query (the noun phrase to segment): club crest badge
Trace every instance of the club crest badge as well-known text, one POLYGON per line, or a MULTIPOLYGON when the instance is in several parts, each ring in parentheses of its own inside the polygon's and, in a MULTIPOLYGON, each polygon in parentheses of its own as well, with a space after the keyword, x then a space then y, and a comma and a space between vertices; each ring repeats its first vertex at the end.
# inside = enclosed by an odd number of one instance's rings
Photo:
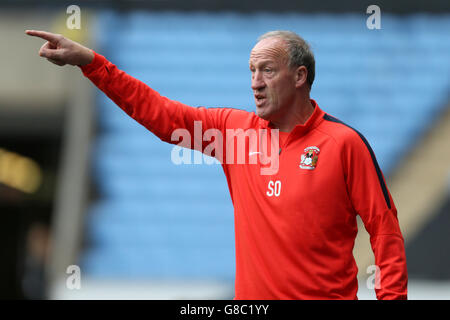
POLYGON ((300 168, 310 170, 314 170, 316 167, 320 150, 318 147, 314 146, 310 146, 310 147, 305 148, 303 153, 301 156, 301 160, 299 166, 300 168))

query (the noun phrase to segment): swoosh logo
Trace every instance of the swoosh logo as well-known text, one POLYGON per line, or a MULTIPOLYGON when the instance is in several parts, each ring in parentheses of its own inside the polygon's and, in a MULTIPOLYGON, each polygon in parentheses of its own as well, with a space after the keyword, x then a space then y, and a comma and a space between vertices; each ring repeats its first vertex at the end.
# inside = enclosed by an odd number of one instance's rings
POLYGON ((249 156, 256 155, 254 154, 259 154, 262 152, 258 152, 254 151, 255 152, 249 152, 249 156))

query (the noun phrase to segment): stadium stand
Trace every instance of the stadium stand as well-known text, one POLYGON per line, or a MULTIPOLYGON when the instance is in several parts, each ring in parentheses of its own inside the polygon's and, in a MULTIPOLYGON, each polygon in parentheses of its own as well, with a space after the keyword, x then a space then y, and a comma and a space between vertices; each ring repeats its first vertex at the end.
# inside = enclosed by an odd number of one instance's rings
MULTIPOLYGON (((98 18, 97 35, 98 51, 126 72, 145 82, 163 95, 193 106, 232 107, 253 111, 248 56, 259 35, 270 30, 279 29, 295 31, 311 43, 316 59, 316 78, 311 95, 325 111, 339 118, 364 134, 372 146, 385 176, 390 175, 410 149, 439 116, 448 101, 450 84, 450 16, 413 15, 401 17, 383 15, 382 30, 368 30, 365 26, 366 15, 359 15, 239 14, 179 13, 169 12, 161 14, 138 12, 122 14, 111 11, 102 13, 98 18)), ((98 192, 98 198, 89 208, 86 223, 87 246, 82 257, 82 267, 85 273, 95 277, 221 279, 232 282, 234 275, 234 249, 233 210, 224 176, 219 165, 174 165, 170 157, 173 146, 164 143, 130 118, 102 94, 98 92, 97 103, 98 136, 92 146, 92 177, 98 192)))

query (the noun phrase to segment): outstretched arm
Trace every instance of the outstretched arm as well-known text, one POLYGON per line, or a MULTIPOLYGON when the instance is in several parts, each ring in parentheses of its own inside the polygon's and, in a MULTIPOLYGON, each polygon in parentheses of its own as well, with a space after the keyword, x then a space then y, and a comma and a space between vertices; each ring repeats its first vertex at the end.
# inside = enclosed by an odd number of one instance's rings
POLYGON ((60 66, 67 64, 79 66, 84 75, 88 78, 114 102, 131 117, 151 131, 163 141, 176 144, 178 140, 172 142, 172 132, 177 129, 186 129, 191 133, 192 141, 183 141, 183 146, 199 150, 206 142, 202 141, 202 136, 196 138, 200 141, 194 141, 195 133, 194 121, 201 121, 201 133, 210 128, 223 129, 226 116, 231 110, 223 108, 215 109, 195 108, 164 97, 144 83, 122 71, 104 57, 96 52, 62 36, 44 31, 27 30, 25 34, 42 38, 48 41, 40 48, 39 55, 60 66))

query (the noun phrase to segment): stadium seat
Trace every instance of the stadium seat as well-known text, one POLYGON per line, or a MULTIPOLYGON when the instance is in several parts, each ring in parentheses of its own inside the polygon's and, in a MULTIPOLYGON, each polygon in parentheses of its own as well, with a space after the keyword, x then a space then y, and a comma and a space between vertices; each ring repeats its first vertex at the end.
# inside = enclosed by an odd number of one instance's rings
MULTIPOLYGON (((260 13, 249 14, 217 13, 138 12, 120 13, 109 11, 101 14, 98 20, 98 51, 127 72, 148 84, 163 95, 193 106, 220 107, 235 107, 250 111, 254 109, 248 66, 249 53, 259 35, 272 29, 286 29, 296 31, 310 42, 316 57, 316 79, 312 89, 312 96, 324 110, 360 131, 371 144, 385 176, 390 175, 402 158, 439 115, 448 97, 450 82, 450 16, 435 17, 425 15, 403 16, 383 15, 382 30, 367 30, 365 16, 353 14, 341 15, 319 14, 282 14, 260 13)), ((169 160, 174 146, 164 143, 129 117, 104 95, 97 93, 98 135, 92 143, 92 176, 98 197, 87 210, 86 221, 87 246, 82 256, 83 271, 91 276, 104 277, 188 278, 193 279, 218 278, 232 281, 234 276, 234 252, 233 209, 221 165, 175 165, 169 160)))

